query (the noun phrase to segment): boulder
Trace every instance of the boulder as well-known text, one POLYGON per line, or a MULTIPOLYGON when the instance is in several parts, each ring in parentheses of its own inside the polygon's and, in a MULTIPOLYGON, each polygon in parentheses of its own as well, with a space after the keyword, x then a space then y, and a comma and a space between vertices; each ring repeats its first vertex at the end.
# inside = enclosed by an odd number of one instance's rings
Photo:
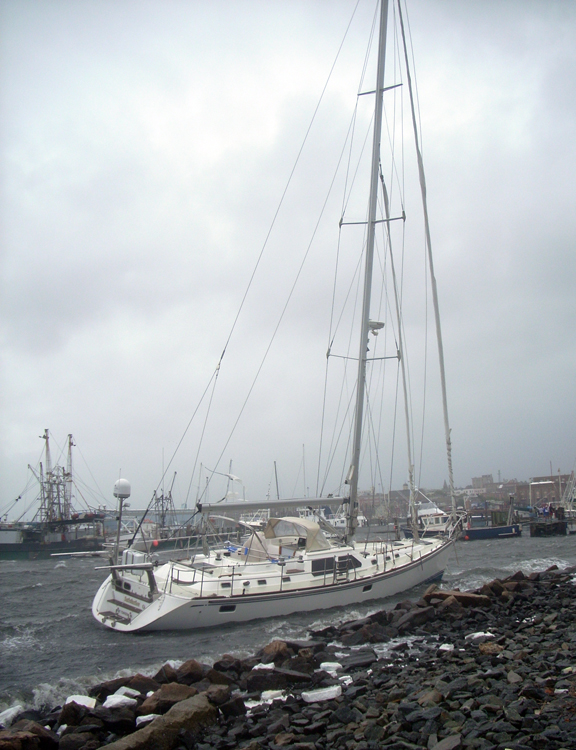
POLYGON ((464 592, 457 590, 445 590, 438 588, 435 584, 428 588, 423 597, 425 601, 429 601, 433 597, 435 598, 446 599, 452 596, 464 607, 476 607, 483 608, 491 606, 491 601, 489 596, 482 594, 478 594, 470 592, 464 592))
POLYGON ((204 676, 204 666, 194 659, 190 659, 182 664, 176 671, 177 678, 176 681, 185 685, 189 685, 201 681, 204 676))
POLYGON ((39 747, 42 750, 52 750, 58 748, 59 739, 57 734, 46 728, 42 725, 34 721, 22 719, 12 725, 10 729, 11 732, 21 732, 33 734, 39 738, 39 747))
POLYGON ((464 609, 462 605, 455 596, 449 596, 441 601, 437 608, 440 613, 447 613, 455 615, 461 615, 464 609))
POLYGON ((378 660, 376 653, 371 649, 363 649, 365 650, 360 650, 340 659, 340 663, 342 664, 342 668, 346 671, 352 671, 356 669, 360 669, 369 667, 378 660))
POLYGON ((406 612, 395 624, 399 634, 413 627, 417 627, 427 622, 435 617, 436 612, 434 606, 428 606, 424 608, 414 608, 406 612))
POLYGON ((103 702, 108 696, 113 694, 121 687, 127 685, 132 678, 130 677, 122 677, 104 682, 92 687, 89 691, 89 696, 97 699, 103 702))
POLYGON ((133 731, 135 727, 136 711, 129 707, 120 707, 112 709, 106 708, 102 706, 97 706, 89 715, 101 721, 106 729, 115 734, 122 734, 133 731))
POLYGON ((421 706, 426 707, 432 707, 440 703, 444 699, 444 695, 440 691, 435 688, 429 689, 431 690, 426 690, 423 694, 419 696, 417 701, 421 706))
POLYGON ((244 701, 241 696, 237 696, 219 706, 220 710, 225 717, 242 716, 246 714, 247 710, 244 701))
MULTIPOLYGON (((96 698, 84 695, 78 694, 68 696, 65 703, 67 704, 73 702, 80 706, 83 706, 89 709, 95 708, 97 702, 96 698)), ((118 688, 121 690, 125 688, 118 688)))
POLYGON ((292 651, 288 646, 286 642, 279 640, 275 640, 265 646, 257 652, 257 656, 261 659, 262 663, 280 662, 290 658, 294 655, 292 651))
MULTIPOLYGON (((387 628, 379 623, 369 622, 357 630, 344 634, 340 637, 340 641, 347 646, 361 645, 369 643, 380 643, 390 641, 387 628)), ((404 614, 400 616, 400 620, 409 615, 404 614)))
POLYGON ((196 731, 215 722, 217 718, 217 710, 209 701, 205 695, 199 694, 185 700, 175 705, 164 715, 129 735, 107 745, 107 750, 168 750, 174 750, 179 743, 178 735, 181 730, 196 731))
POLYGON ((213 704, 218 706, 229 701, 231 694, 231 687, 227 685, 216 684, 212 684, 203 692, 213 704))
POLYGON ((177 674, 176 670, 169 663, 165 663, 160 669, 154 676, 152 679, 156 682, 160 684, 165 684, 178 681, 177 674))
POLYGON ((500 596, 504 588, 503 584, 497 579, 495 579, 488 583, 483 585, 480 591, 482 595, 491 596, 500 596))
POLYGON ((88 743, 92 743, 92 747, 99 747, 100 744, 94 736, 86 733, 68 733, 60 738, 59 750, 84 750, 88 743))
POLYGON ((504 650, 504 646, 491 641, 487 641, 485 642, 479 643, 478 647, 481 654, 488 655, 496 655, 504 650))
POLYGON ((126 687, 138 691, 139 694, 146 695, 150 692, 155 692, 161 687, 161 683, 150 677, 145 676, 139 673, 138 673, 127 683, 126 687))
POLYGON ((142 716, 155 713, 162 714, 166 713, 173 705, 196 695, 198 691, 193 687, 173 682, 161 686, 153 695, 148 697, 140 706, 137 711, 138 716, 142 716))
POLYGON ((85 706, 78 704, 74 701, 72 701, 65 704, 60 712, 58 719, 58 724, 61 725, 77 726, 87 714, 88 710, 85 706))
POLYGON ((300 650, 299 654, 282 663, 282 668, 301 673, 312 674, 317 666, 316 662, 314 659, 312 651, 300 650))
POLYGON ((233 656, 229 654, 224 654, 221 658, 214 663, 213 668, 220 672, 232 672, 239 674, 242 670, 242 665, 240 660, 233 656))
POLYGON ((214 668, 210 668, 207 672, 204 679, 208 679, 212 684, 229 686, 235 684, 236 680, 232 677, 214 668))
POLYGON ((461 734, 453 734, 455 735, 450 735, 442 739, 434 746, 434 750, 456 750, 462 746, 461 734))
MULTIPOLYGON (((246 681, 247 690, 250 692, 259 692, 271 690, 283 689, 288 686, 289 682, 287 674, 281 672, 275 669, 271 670, 267 669, 254 669, 248 675, 246 681)), ((305 676, 309 679, 309 676, 305 676)))
POLYGON ((41 739, 32 732, 7 729, 5 730, 0 730, 0 750, 41 750, 41 739))

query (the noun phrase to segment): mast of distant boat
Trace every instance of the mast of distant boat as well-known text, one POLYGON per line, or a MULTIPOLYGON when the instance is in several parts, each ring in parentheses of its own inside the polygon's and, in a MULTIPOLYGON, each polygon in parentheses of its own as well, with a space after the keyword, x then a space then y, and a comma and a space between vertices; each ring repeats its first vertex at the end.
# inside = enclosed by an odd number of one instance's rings
POLYGON ((370 322, 370 305, 372 281, 379 171, 382 121, 384 78, 388 9, 388 0, 381 1, 376 89, 375 94, 375 107, 372 154, 368 220, 364 281, 364 287, 359 350, 356 403, 352 460, 346 481, 350 487, 349 507, 347 515, 346 538, 351 539, 354 535, 357 526, 358 504, 358 480, 362 435, 362 430, 369 331, 383 327, 379 323, 375 324, 370 322))
POLYGON ((40 437, 45 440, 45 475, 46 479, 42 481, 42 504, 44 507, 44 515, 41 514, 40 521, 48 522, 53 520, 54 501, 53 494, 52 469, 49 436, 49 430, 45 428, 44 435, 40 437))
POLYGON ((68 434, 68 447, 64 494, 64 509, 63 518, 70 519, 72 512, 72 498, 73 476, 73 470, 72 449, 74 445, 72 434, 68 434))

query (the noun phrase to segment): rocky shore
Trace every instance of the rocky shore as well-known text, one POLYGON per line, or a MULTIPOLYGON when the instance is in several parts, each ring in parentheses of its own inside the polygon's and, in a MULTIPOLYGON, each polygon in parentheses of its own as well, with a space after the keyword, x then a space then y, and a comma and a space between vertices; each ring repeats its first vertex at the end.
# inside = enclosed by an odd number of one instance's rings
POLYGON ((576 604, 574 578, 576 567, 561 571, 555 568, 525 576, 521 571, 503 580, 495 580, 472 592, 448 591, 431 585, 421 600, 401 602, 392 610, 382 610, 366 618, 310 633, 310 640, 299 642, 274 641, 246 660, 225 654, 211 666, 189 659, 176 669, 167 662, 154 676, 134 675, 95 685, 86 696, 70 696, 65 705, 41 712, 12 708, 0 715, 0 750, 94 750, 104 746, 111 750, 281 750, 374 750, 378 748, 444 750, 463 748, 522 750, 576 748, 576 604))

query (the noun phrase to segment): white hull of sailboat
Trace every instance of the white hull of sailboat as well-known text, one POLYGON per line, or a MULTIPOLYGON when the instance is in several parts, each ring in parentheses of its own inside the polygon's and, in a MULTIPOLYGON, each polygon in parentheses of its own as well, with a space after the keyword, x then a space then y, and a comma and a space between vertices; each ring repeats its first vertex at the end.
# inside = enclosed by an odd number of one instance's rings
MULTIPOLYGON (((368 602, 389 597, 442 577, 451 547, 451 543, 435 543, 427 554, 416 554, 413 560, 370 575, 329 583, 310 583, 309 579, 303 581, 300 588, 249 594, 198 597, 169 593, 170 585, 167 579, 158 581, 159 588, 164 587, 153 601, 140 610, 142 597, 135 596, 133 585, 129 594, 116 584, 112 575, 103 583, 93 602, 93 616, 107 627, 126 632, 160 630, 183 630, 204 628, 279 616, 287 616, 297 612, 308 612, 368 602)), ((238 572, 238 582, 241 587, 243 573, 238 572)))

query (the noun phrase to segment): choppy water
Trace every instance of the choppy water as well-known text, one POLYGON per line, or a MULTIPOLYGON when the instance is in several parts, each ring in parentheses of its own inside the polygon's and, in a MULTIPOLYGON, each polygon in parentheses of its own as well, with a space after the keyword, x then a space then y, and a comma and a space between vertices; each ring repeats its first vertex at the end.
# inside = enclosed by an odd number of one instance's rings
MULTIPOLYGON (((365 605, 290 616, 187 633, 171 632, 124 634, 105 629, 93 620, 90 609, 92 598, 107 572, 94 570, 98 562, 95 558, 75 558, 64 561, 56 559, 43 561, 0 561, 0 711, 16 703, 38 707, 58 704, 70 694, 81 692, 97 681, 138 671, 151 674, 167 661, 179 662, 191 658, 210 663, 225 652, 246 656, 274 638, 306 639, 309 628, 319 628, 335 622, 363 616, 382 607, 391 608, 399 599, 420 597, 423 588, 413 590, 407 595, 365 605)), ((576 564, 576 536, 536 539, 525 536, 518 539, 456 543, 444 577, 445 586, 472 589, 496 577, 504 577, 520 569, 526 573, 545 569, 554 564, 561 568, 576 564)))

